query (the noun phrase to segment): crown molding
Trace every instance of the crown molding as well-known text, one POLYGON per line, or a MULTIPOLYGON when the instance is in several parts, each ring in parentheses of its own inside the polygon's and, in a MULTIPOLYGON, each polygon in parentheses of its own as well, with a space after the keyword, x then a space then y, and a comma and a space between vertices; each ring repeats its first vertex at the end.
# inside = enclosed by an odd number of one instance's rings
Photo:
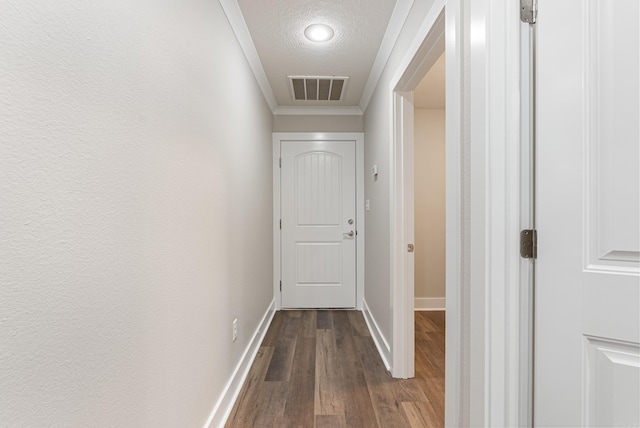
POLYGON ((360 100, 359 106, 335 107, 298 107, 278 106, 274 93, 265 72, 254 43, 239 6, 236 0, 219 0, 235 35, 253 72, 259 86, 273 114, 284 115, 362 115, 366 109, 389 58, 411 8, 415 0, 397 0, 389 22, 360 100))
POLYGON ((273 113, 278 106, 276 99, 261 62, 250 33, 238 4, 236 0, 218 0, 222 7, 236 37, 252 70, 266 101, 273 113))

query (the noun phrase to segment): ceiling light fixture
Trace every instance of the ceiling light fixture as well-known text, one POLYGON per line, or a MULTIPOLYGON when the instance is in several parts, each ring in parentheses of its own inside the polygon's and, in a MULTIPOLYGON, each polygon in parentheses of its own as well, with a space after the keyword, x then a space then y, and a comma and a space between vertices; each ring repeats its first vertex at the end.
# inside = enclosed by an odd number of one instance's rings
POLYGON ((332 39, 334 35, 333 29, 329 26, 325 24, 312 24, 305 29, 304 33, 306 37, 310 40, 314 42, 324 42, 328 41, 332 39))

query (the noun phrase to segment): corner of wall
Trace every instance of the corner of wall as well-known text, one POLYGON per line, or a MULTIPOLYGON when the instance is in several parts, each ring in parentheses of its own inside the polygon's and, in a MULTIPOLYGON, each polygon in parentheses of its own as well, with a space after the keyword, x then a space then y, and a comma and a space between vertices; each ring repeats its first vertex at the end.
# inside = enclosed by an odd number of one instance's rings
POLYGON ((235 369, 230 377, 215 406, 204 428, 222 428, 226 422, 238 397, 261 344, 271 323, 275 314, 275 299, 270 304, 252 337, 235 369))
POLYGON ((370 310, 366 300, 363 300, 363 315, 370 332, 371 332, 372 338, 379 352, 383 362, 387 370, 391 371, 391 351, 389 343, 380 329, 373 315, 370 310))

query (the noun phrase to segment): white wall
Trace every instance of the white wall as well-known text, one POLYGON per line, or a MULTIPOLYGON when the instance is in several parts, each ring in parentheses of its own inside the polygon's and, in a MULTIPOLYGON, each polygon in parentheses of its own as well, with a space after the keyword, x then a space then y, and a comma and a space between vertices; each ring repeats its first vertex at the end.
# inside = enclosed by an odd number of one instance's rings
POLYGON ((414 174, 415 178, 414 183, 415 201, 414 205, 415 233, 415 299, 433 299, 445 297, 445 253, 446 249, 445 192, 445 109, 415 109, 414 114, 414 174))
POLYGON ((392 308, 391 304, 390 213, 390 181, 392 130, 392 100, 390 83, 425 17, 433 4, 433 0, 415 0, 408 17, 375 90, 364 116, 365 142, 365 171, 371 171, 372 165, 378 165, 378 179, 374 182, 372 174, 365 174, 365 198, 370 200, 371 210, 366 213, 365 223, 366 231, 365 266, 365 300, 371 314, 388 344, 392 342, 391 327, 392 308))
POLYGON ((0 426, 136 426, 203 427, 272 298, 272 261, 271 114, 217 1, 163 1, 56 2, 11 0, 0 3, 0 394, 0 426), (231 343, 232 318, 239 317, 240 333, 237 343, 231 343))
POLYGON ((273 115, 273 126, 274 132, 364 132, 363 117, 360 115, 273 115))

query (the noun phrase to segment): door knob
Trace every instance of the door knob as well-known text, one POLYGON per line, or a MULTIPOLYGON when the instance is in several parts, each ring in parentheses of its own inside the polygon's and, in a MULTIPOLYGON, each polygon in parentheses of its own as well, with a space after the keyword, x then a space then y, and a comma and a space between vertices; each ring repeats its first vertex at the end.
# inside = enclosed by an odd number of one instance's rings
POLYGON ((353 237, 354 235, 354 231, 350 231, 348 233, 344 233, 342 234, 346 237, 353 237))

